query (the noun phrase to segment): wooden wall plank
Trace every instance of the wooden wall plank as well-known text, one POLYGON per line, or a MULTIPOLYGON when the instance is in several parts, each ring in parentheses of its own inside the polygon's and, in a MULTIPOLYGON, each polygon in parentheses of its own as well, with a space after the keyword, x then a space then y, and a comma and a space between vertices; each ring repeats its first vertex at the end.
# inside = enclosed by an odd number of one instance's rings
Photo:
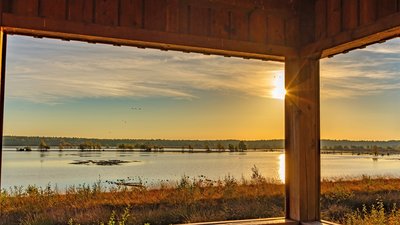
POLYGON ((94 22, 98 24, 107 25, 109 26, 118 25, 118 2, 114 0, 95 0, 94 5, 94 9, 95 13, 94 18, 94 22))
POLYGON ((180 1, 179 4, 179 22, 179 32, 182 33, 186 34, 189 33, 189 29, 190 17, 191 6, 187 4, 183 1, 180 1))
POLYGON ((325 0, 317 0, 315 6, 315 39, 318 40, 319 40, 326 37, 327 29, 327 1, 325 0))
POLYGON ((144 5, 144 28, 152 30, 157 30, 161 31, 165 30, 166 26, 166 5, 167 5, 165 0, 145 0, 143 1, 144 5))
POLYGON ((328 36, 331 36, 336 34, 340 32, 341 30, 341 1, 339 0, 327 0, 327 32, 328 36))
POLYGON ((39 0, 13 0, 11 6, 12 12, 18 15, 33 16, 38 16, 39 12, 39 0))
POLYGON ((397 0, 397 12, 400 12, 400 0, 397 0))
POLYGON ((231 11, 231 29, 230 38, 236 40, 246 40, 246 42, 249 38, 249 32, 248 34, 249 28, 249 17, 247 12, 241 11, 231 11))
POLYGON ((171 32, 178 33, 179 31, 179 13, 180 15, 179 6, 179 0, 167 0, 166 22, 166 30, 167 32, 171 32))
POLYGON ((255 42, 262 43, 266 43, 267 41, 267 31, 266 33, 267 25, 267 17, 265 13, 263 11, 259 10, 255 10, 249 14, 249 40, 255 42))
POLYGON ((379 18, 387 16, 396 12, 397 10, 397 0, 379 0, 378 3, 378 13, 377 13, 379 18))
POLYGON ((285 39, 286 45, 296 47, 298 47, 300 42, 299 41, 298 35, 300 31, 300 26, 299 19, 298 17, 294 17, 290 19, 288 19, 286 20, 285 31, 285 39))
POLYGON ((69 0, 68 3, 69 4, 68 9, 68 14, 67 16, 68 20, 79 22, 79 21, 83 21, 84 9, 84 5, 86 1, 76 0, 69 0))
POLYGON ((65 19, 66 17, 66 13, 65 15, 66 9, 66 0, 40 0, 40 5, 39 12, 40 16, 48 18, 57 19, 65 19))
POLYGON ((342 17, 343 15, 342 19, 343 29, 346 30, 353 29, 357 27, 359 23, 358 9, 359 5, 359 0, 344 0, 346 1, 342 1, 343 6, 342 17))
POLYGON ((300 31, 301 35, 299 35, 301 45, 305 45, 311 43, 315 41, 315 1, 304 1, 300 6, 300 10, 299 14, 300 18, 300 31))
POLYGON ((190 7, 189 20, 189 33, 196 35, 207 36, 210 34, 210 23, 211 9, 209 8, 203 8, 192 6, 190 7))
POLYGON ((214 37, 227 38, 229 38, 230 34, 231 26, 231 13, 227 10, 217 9, 211 11, 211 20, 210 35, 214 37))
POLYGON ((359 14, 360 21, 360 25, 366 25, 371 23, 375 21, 377 14, 376 16, 377 8, 376 10, 377 4, 377 0, 362 0, 358 3, 360 4, 359 9, 360 7, 360 16, 359 14))
POLYGON ((267 39, 270 43, 275 44, 284 44, 285 38, 285 22, 282 17, 275 16, 273 15, 269 15, 267 19, 267 39))
POLYGON ((121 5, 119 19, 120 26, 133 27, 138 28, 142 27, 142 18, 143 0, 119 0, 121 1, 121 5))

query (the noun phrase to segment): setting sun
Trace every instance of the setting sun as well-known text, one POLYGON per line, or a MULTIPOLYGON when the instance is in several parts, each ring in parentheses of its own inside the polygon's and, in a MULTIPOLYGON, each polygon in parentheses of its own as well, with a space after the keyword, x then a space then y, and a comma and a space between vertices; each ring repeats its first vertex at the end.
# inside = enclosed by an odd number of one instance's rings
POLYGON ((283 100, 285 98, 286 92, 284 81, 284 76, 282 71, 278 71, 274 77, 273 84, 274 88, 272 91, 272 98, 277 99, 281 99, 283 100))

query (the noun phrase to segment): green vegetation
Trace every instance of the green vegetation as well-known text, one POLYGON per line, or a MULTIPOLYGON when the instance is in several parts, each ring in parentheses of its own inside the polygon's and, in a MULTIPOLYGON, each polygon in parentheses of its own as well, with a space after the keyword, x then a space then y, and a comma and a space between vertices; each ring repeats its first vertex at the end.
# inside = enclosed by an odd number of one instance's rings
POLYGON ((396 208, 396 204, 393 205, 391 210, 389 213, 385 208, 383 201, 378 201, 378 203, 371 206, 370 210, 367 209, 367 206, 364 205, 361 211, 358 208, 357 211, 350 214, 346 216, 345 223, 347 225, 400 225, 400 210, 396 208))
POLYGON ((82 150, 80 151, 91 150, 100 150, 102 147, 100 143, 93 142, 91 141, 85 141, 84 143, 80 143, 78 146, 78 149, 82 150))
POLYGON ((48 151, 50 148, 49 144, 48 146, 44 139, 40 139, 39 143, 38 148, 40 151, 48 151))
MULTIPOLYGON (((232 152, 237 151, 246 151, 247 149, 264 150, 284 149, 284 140, 249 140, 245 141, 241 140, 175 140, 153 139, 95 139, 79 138, 57 137, 37 137, 15 136, 4 136, 4 146, 34 146, 46 139, 46 146, 58 146, 59 150, 74 148, 79 148, 82 150, 89 150, 98 149, 102 147, 112 147, 121 150, 130 150, 137 149, 143 151, 162 151, 166 148, 182 149, 182 151, 188 150, 202 149, 208 152, 222 152, 227 149, 232 152)), ((359 141, 337 140, 321 140, 321 150, 325 153, 344 153, 381 155, 386 154, 400 153, 400 140, 386 141, 359 141)))
MULTIPOLYGON (((151 189, 140 186, 136 187, 116 186, 109 188, 105 188, 100 181, 92 186, 84 185, 68 188, 65 193, 60 193, 56 188, 28 186, 27 188, 15 187, 1 193, 1 225, 28 224, 86 224, 162 224, 254 218, 283 216, 284 200, 284 186, 271 180, 267 180, 259 172, 255 166, 252 170, 253 174, 250 180, 237 180, 227 175, 223 180, 212 181, 202 176, 190 179, 184 175, 178 183, 161 182, 159 187, 151 189)), ((400 211, 394 206, 400 204, 400 179, 376 178, 363 177, 358 180, 347 180, 323 181, 321 187, 321 211, 323 219, 351 225, 378 225, 383 224, 398 225, 400 211)))

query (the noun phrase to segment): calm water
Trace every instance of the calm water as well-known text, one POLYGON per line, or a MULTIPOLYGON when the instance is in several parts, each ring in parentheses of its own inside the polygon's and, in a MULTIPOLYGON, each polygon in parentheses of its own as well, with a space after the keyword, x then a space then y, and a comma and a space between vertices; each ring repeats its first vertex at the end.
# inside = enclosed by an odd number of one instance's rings
MULTIPOLYGON (((218 179, 230 175, 239 179, 243 177, 248 179, 251 175, 251 169, 255 164, 264 177, 282 180, 284 172, 284 155, 278 152, 212 153, 187 153, 173 152, 155 153, 133 152, 89 152, 85 153, 79 152, 35 152, 16 152, 14 148, 6 148, 3 153, 2 188, 8 188, 15 185, 20 186, 25 186, 29 184, 35 184, 39 186, 56 185, 62 190, 68 185, 91 184, 96 182, 99 178, 103 181, 109 180, 114 181, 131 177, 141 177, 149 185, 156 184, 161 180, 176 181, 184 175, 192 177, 203 175, 210 179, 218 179), (90 160, 102 160, 119 159, 133 162, 125 164, 110 166, 86 165, 79 165, 69 164, 77 160, 90 160)), ((400 155, 380 157, 376 162, 369 156, 335 155, 322 155, 322 178, 353 177, 362 175, 379 176, 383 175, 400 177, 400 155)))

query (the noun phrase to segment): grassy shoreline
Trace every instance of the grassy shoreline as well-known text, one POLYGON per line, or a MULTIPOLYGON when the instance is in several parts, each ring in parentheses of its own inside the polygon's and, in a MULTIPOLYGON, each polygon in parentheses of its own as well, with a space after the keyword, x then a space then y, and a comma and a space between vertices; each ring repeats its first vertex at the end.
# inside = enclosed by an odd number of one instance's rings
MULTIPOLYGON (((267 180, 253 171, 252 180, 236 180, 229 176, 222 180, 212 181, 200 176, 194 180, 184 176, 176 185, 163 184, 157 189, 135 188, 103 188, 100 183, 91 186, 71 187, 64 194, 50 188, 37 188, 32 186, 7 192, 3 190, 1 196, 0 225, 25 224, 65 224, 69 221, 73 224, 98 224, 110 220, 110 215, 114 215, 115 220, 122 220, 121 217, 126 217, 126 224, 165 224, 255 218, 284 216, 284 185, 267 180)), ((400 178, 375 178, 363 177, 357 180, 347 180, 323 181, 321 185, 321 211, 323 219, 343 223, 352 215, 356 217, 354 213, 357 209, 362 209, 364 204, 368 206, 381 202, 386 212, 391 212, 393 204, 400 205, 400 178)))

